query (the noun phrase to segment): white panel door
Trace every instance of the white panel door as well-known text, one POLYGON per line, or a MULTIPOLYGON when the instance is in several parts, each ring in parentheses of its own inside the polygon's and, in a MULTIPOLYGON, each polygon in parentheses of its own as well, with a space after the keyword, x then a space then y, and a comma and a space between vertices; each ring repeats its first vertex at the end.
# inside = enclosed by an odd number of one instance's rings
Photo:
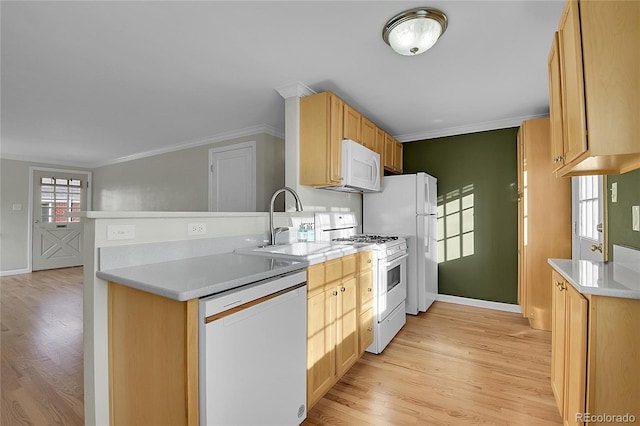
POLYGON ((602 230, 603 224, 603 205, 605 201, 603 195, 603 179, 601 175, 593 176, 581 176, 572 178, 572 209, 573 223, 572 258, 577 259, 600 261, 604 260, 603 234, 602 230))
POLYGON ((219 212, 256 212, 256 147, 255 142, 248 142, 209 150, 210 166, 209 195, 209 205, 210 211, 219 212))
POLYGON ((78 218, 68 218, 63 215, 68 212, 86 210, 86 201, 87 175, 56 171, 36 170, 33 174, 33 215, 32 250, 32 271, 77 266, 83 265, 82 252, 82 242, 83 226, 78 218))

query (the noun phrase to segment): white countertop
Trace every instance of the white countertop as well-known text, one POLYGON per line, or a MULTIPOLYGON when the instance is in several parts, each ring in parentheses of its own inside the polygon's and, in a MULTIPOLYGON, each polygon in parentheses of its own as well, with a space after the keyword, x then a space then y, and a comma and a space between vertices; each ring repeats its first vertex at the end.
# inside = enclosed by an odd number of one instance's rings
POLYGON ((96 276, 102 279, 119 283, 134 288, 179 301, 184 301, 209 295, 231 289, 293 271, 305 269, 309 262, 280 259, 264 256, 253 256, 234 253, 224 253, 215 255, 196 257, 159 263, 154 263, 108 270, 97 271, 96 276))
POLYGON ((559 259, 548 259, 548 263, 581 293, 586 294, 624 298, 636 299, 640 299, 640 273, 625 265, 613 262, 599 262, 583 260, 559 259))

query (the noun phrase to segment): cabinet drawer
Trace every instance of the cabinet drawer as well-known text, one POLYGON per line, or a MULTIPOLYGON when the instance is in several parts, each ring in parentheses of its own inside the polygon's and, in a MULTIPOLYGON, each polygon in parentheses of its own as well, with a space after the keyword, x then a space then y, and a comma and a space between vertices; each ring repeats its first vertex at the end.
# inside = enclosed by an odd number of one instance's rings
POLYGON ((373 342, 373 324, 374 320, 373 315, 373 309, 368 309, 360 315, 359 320, 359 352, 363 353, 369 345, 370 346, 373 342))
POLYGON ((360 252, 357 254, 358 260, 358 271, 361 271, 372 268, 373 256, 373 252, 369 250, 370 251, 364 251, 360 252))
POLYGON ((313 290, 323 287, 325 282, 325 268, 324 263, 320 263, 315 265, 309 266, 307 270, 307 291, 310 292, 313 290))
POLYGON ((353 255, 344 256, 342 259, 342 276, 344 277, 352 275, 354 275, 356 271, 356 265, 357 263, 356 258, 356 254, 351 254, 353 255))
POLYGON ((325 282, 330 282, 338 280, 342 278, 343 274, 343 270, 342 259, 338 257, 338 259, 331 260, 324 263, 325 271, 325 282))

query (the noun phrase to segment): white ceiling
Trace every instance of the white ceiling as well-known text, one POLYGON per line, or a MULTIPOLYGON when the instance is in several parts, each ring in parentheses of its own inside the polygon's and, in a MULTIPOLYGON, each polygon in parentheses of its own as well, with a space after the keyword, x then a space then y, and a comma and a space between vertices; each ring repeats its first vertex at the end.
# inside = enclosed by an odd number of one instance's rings
POLYGON ((282 137, 284 130, 284 100, 274 88, 300 81, 317 92, 331 90, 402 142, 520 125, 521 119, 548 114, 547 56, 563 7, 564 1, 434 1, 217 1, 57 2, 1 1, 1 157, 90 167, 264 130, 282 137), (423 55, 408 58, 394 53, 380 38, 384 22, 400 11, 419 6, 437 7, 448 15, 449 27, 436 46, 423 55))

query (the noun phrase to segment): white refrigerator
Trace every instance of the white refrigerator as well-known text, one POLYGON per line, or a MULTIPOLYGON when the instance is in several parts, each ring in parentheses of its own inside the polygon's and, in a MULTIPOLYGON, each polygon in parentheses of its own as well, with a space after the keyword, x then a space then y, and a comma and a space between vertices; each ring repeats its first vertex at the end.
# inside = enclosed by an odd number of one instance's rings
POLYGON ((383 177, 382 192, 363 194, 363 232, 406 237, 409 256, 407 260, 407 289, 406 312, 414 315, 426 311, 436 298, 438 291, 437 232, 437 178, 422 172, 415 174, 388 176, 383 177))

